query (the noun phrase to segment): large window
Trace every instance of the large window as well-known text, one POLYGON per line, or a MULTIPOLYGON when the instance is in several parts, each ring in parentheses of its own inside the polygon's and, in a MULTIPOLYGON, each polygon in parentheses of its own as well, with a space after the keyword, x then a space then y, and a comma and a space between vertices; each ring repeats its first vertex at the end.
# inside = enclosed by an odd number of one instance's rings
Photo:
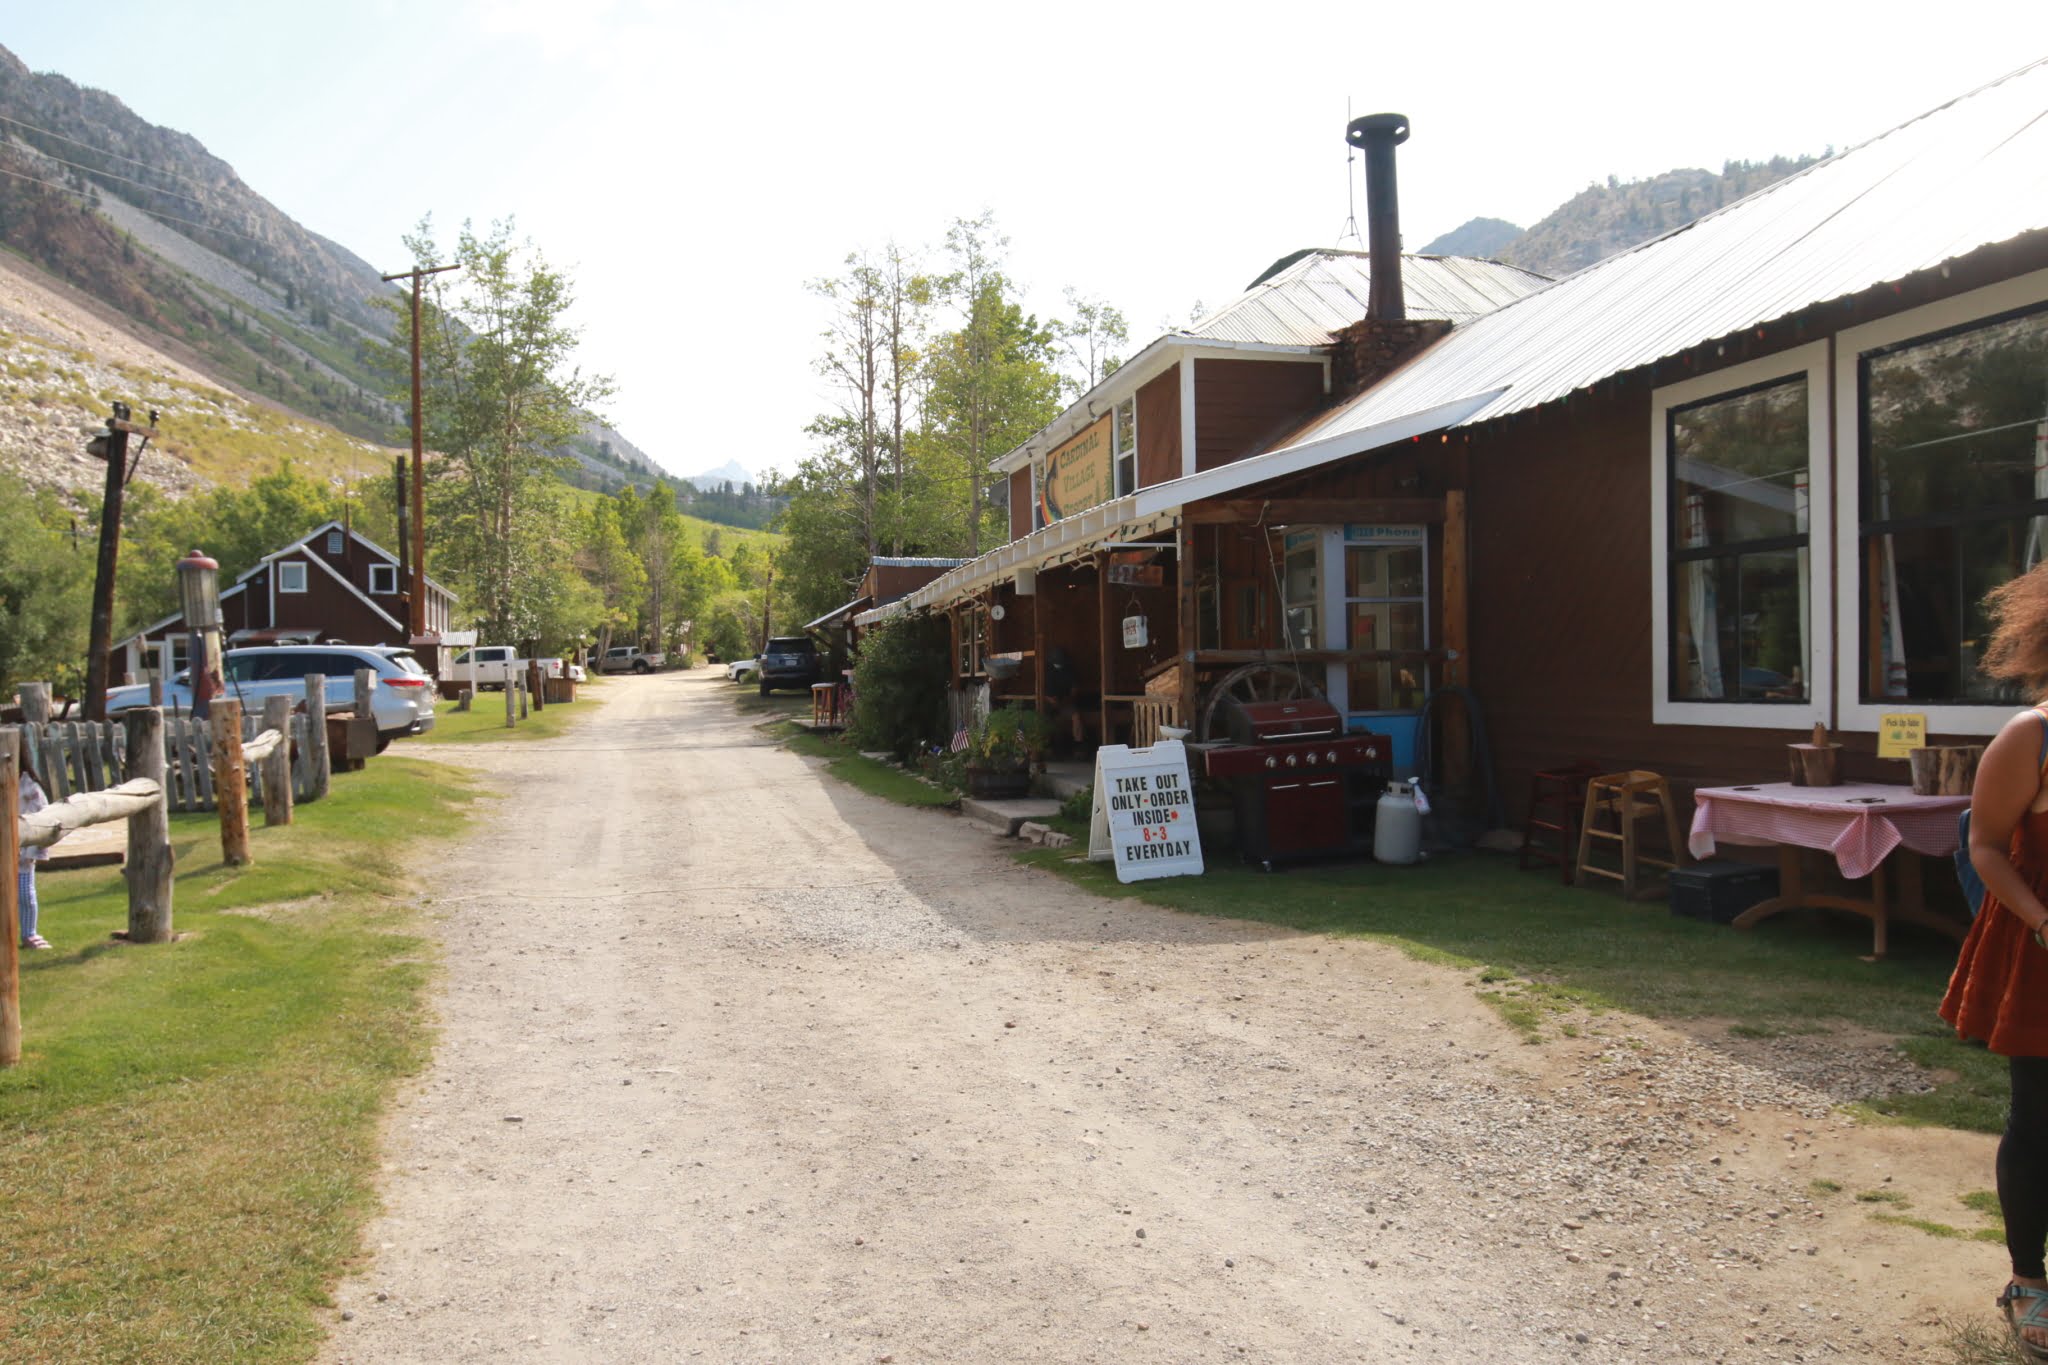
POLYGON ((1979 603, 1988 590, 2026 571, 2041 559, 2048 541, 2048 309, 2039 308, 1907 340, 1860 354, 1857 391, 1860 422, 1857 591, 1858 691, 1861 702, 1994 703, 2016 699, 1976 670, 1987 628, 1979 603))
POLYGON ((1348 667, 1347 709, 1351 714, 1419 709, 1429 686, 1426 660, 1420 655, 1426 646, 1426 533, 1423 527, 1346 527, 1344 601, 1347 648, 1381 651, 1415 651, 1414 657, 1353 660, 1348 667))
POLYGON ((277 591, 281 593, 294 594, 307 592, 307 564, 303 561, 281 561, 276 565, 277 577, 277 591))
POLYGON ((1297 649, 1316 649, 1321 647, 1318 631, 1320 589, 1319 558, 1321 534, 1316 529, 1286 532, 1283 553, 1283 584, 1284 646, 1297 649))
POLYGON ((372 564, 369 568, 369 582, 370 592, 374 595, 395 595, 397 591, 397 566, 390 564, 372 564))
POLYGON ((1809 390, 1804 375, 1666 410, 1668 603, 1666 615, 1668 701, 1806 703, 1810 691, 1809 390))
POLYGON ((1113 428, 1113 445, 1115 476, 1115 495, 1124 497, 1137 489, 1137 426, 1135 396, 1117 403, 1113 428))

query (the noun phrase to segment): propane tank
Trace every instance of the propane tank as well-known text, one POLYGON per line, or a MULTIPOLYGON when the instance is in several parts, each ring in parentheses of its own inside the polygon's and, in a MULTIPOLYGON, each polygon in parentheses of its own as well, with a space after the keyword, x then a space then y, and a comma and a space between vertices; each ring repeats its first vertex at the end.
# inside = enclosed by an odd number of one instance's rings
POLYGON ((1409 783, 1395 780, 1377 800, 1373 847, 1376 861, 1391 864, 1412 864, 1419 859, 1421 815, 1409 783))

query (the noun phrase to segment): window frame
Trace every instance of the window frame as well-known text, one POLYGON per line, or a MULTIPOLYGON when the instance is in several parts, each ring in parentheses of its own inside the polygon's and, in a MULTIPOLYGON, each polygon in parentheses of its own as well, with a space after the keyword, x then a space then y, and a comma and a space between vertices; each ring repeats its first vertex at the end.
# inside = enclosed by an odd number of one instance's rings
POLYGON ((1136 393, 1132 394, 1112 405, 1111 415, 1112 441, 1112 479, 1114 496, 1121 497, 1134 493, 1138 487, 1138 415, 1136 405, 1136 393), (1126 407, 1130 414, 1130 443, 1127 449, 1121 442, 1122 433, 1121 418, 1126 407), (1125 478, 1125 461, 1129 461, 1129 478, 1125 478))
POLYGON ((396 596, 398 591, 398 565, 386 563, 372 563, 368 571, 369 591, 372 595, 387 596, 396 596), (388 586, 378 587, 381 574, 388 586))
MULTIPOLYGON (((2048 303, 2048 270, 2040 270, 1947 298, 1836 333, 1834 371, 1836 461, 1840 493, 1835 502, 1835 610, 1838 620, 1858 620, 1861 605, 1862 458, 1865 436, 1862 426, 1862 365, 1866 356, 1923 339, 1930 340, 2048 303)), ((1850 659, 1837 671, 1835 708, 1842 731, 1876 731, 1887 713, 1911 712, 1926 715, 1929 733, 1941 735, 1994 735, 2017 707, 2012 702, 1928 703, 1906 698, 1872 703, 1861 700, 1861 637, 1850 659)))
POLYGON ((1830 455, 1829 344, 1821 340, 1654 390, 1651 397, 1650 485, 1651 551, 1651 675, 1652 724, 1809 731, 1815 721, 1829 721, 1829 685, 1835 667, 1833 596, 1830 573, 1834 519, 1826 513, 1834 496, 1830 455), (1672 411, 1802 378, 1808 387, 1808 622, 1807 699, 1802 702, 1672 700, 1671 535, 1669 420, 1672 411))
POLYGON ((304 595, 308 591, 310 565, 306 561, 292 560, 279 560, 275 566, 275 586, 278 594, 304 595), (291 570, 296 570, 298 578, 298 586, 294 587, 287 582, 291 570))
POLYGON ((345 550, 345 540, 344 533, 338 528, 328 530, 326 543, 328 555, 337 557, 342 555, 345 550))

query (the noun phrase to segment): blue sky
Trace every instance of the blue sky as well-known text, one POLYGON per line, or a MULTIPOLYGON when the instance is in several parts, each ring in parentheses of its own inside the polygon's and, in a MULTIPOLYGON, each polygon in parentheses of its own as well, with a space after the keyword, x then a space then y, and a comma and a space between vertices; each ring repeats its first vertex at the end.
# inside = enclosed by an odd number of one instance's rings
POLYGON ((1066 286, 1109 300, 1130 318, 1134 350, 1201 303, 1219 304, 1286 251, 1335 242, 1346 218, 1345 111, 1399 110, 1414 124, 1400 164, 1404 236, 1411 249, 1476 214, 1530 223, 1594 180, 1852 145, 2048 51, 2048 4, 1969 0, 1944 3, 1491 6, 1267 5, 1048 0, 1028 6, 941 4, 671 4, 650 0, 354 0, 349 4, 0 1, 0 40, 32 67, 115 92, 146 119, 193 134, 299 222, 391 270, 406 264, 399 235, 429 211, 442 227, 509 216, 577 281, 585 360, 619 384, 607 416, 671 469, 790 467, 805 448, 804 425, 831 402, 811 368, 825 316, 803 287, 862 245, 937 246, 950 219, 992 209, 1011 241, 1008 266, 1040 313, 1058 313, 1066 286))

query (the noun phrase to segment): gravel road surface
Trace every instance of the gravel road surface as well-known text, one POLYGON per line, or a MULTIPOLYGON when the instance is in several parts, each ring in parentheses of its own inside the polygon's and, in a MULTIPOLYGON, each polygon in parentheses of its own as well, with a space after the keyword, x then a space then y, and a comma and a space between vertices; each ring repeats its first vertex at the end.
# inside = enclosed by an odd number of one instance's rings
POLYGON ((857 793, 759 735, 716 669, 609 681, 604 704, 563 738, 461 751, 501 798, 428 888, 446 956, 436 1060, 399 1101, 386 1133, 386 1214, 369 1228, 366 1263, 339 1289, 327 1361, 1305 1362, 1940 1361, 1946 1321, 1987 1318, 2003 1251, 1876 1220, 1857 1192, 1884 1192, 1937 1222, 1975 1226, 1956 1196, 1989 1184, 1988 1139, 1850 1124, 1832 1101, 1898 1077, 1884 1048, 1847 1039, 1749 1051, 1613 1014, 1586 1021, 1582 1037, 1527 1047, 1476 999, 1472 973, 1416 963, 1389 949, 1103 901, 1011 860, 1006 845, 958 816, 898 808, 857 793))

